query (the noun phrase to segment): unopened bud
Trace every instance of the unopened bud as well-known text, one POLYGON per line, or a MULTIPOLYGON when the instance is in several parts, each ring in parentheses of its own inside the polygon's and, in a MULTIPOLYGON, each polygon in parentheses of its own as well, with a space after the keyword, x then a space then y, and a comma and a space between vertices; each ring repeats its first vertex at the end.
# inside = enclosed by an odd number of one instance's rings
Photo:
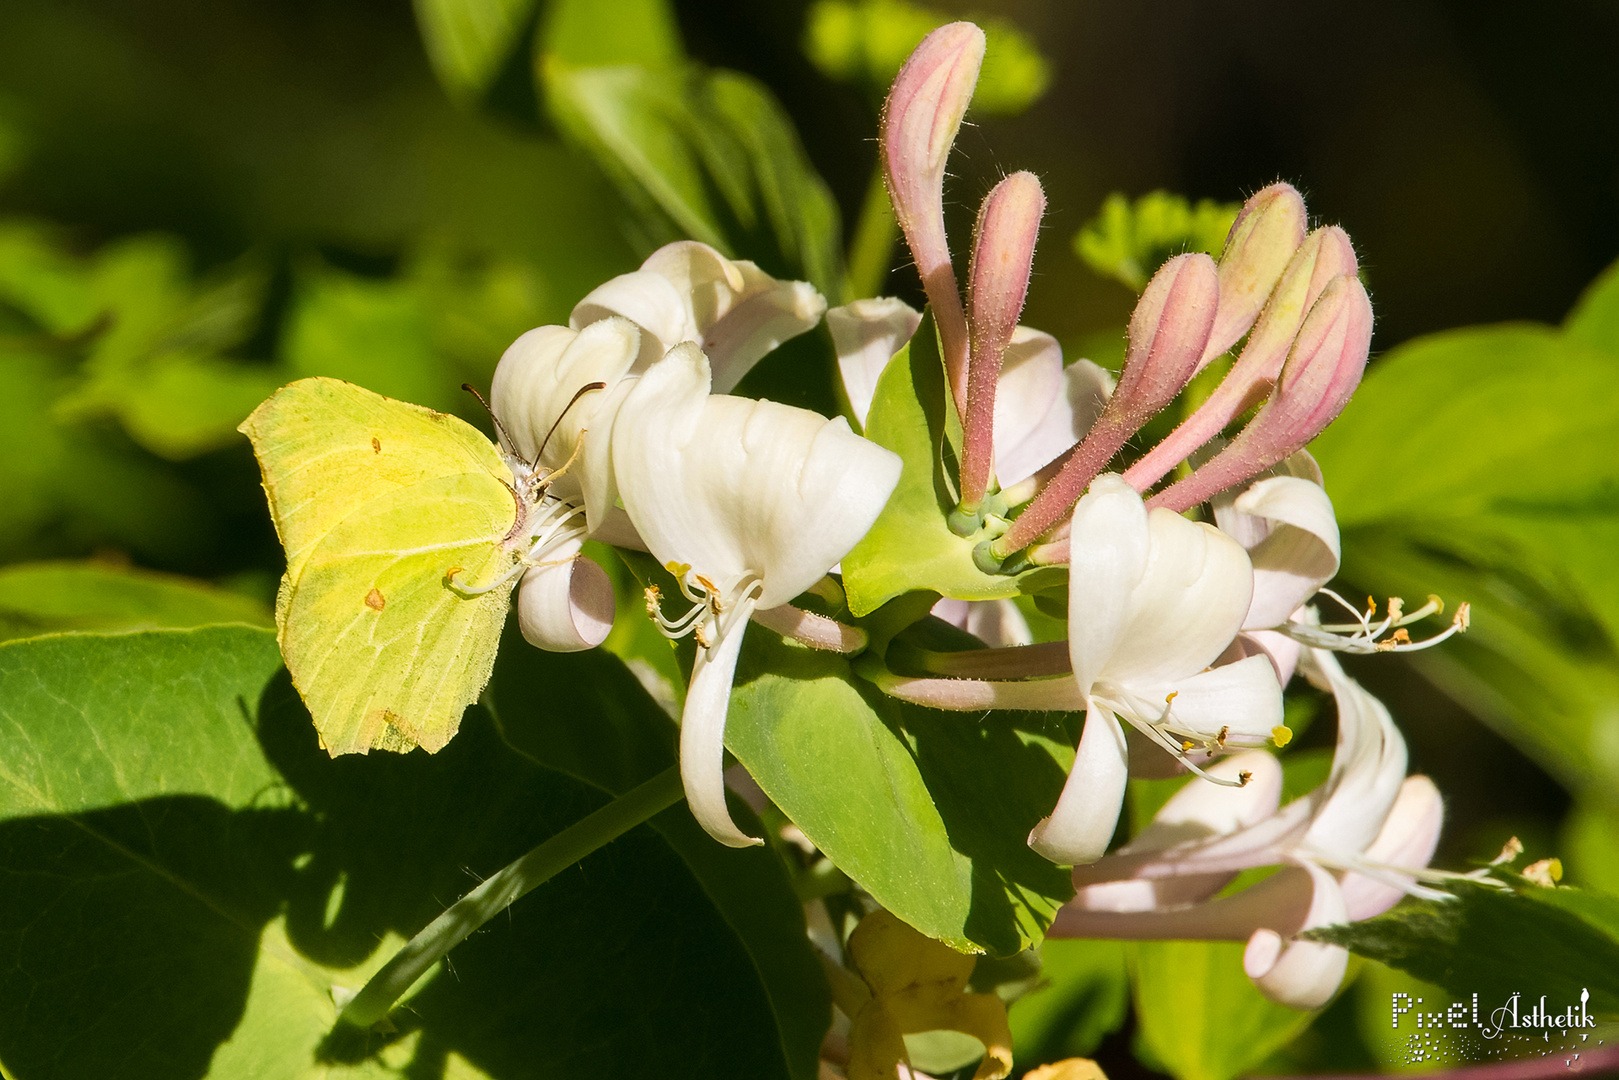
POLYGON ((1174 399, 1194 372, 1208 340, 1219 303, 1218 272, 1212 259, 1201 253, 1185 253, 1166 262, 1147 285, 1131 318, 1125 365, 1111 399, 1083 441, 1007 533, 993 543, 987 554, 1002 559, 1030 544, 1068 512, 1092 480, 1101 473, 1126 440, 1174 399))
POLYGON ((1149 507, 1163 506, 1181 512, 1267 469, 1303 447, 1341 413, 1359 383, 1368 358, 1373 318, 1369 298, 1357 277, 1346 275, 1334 278, 1308 313, 1273 393, 1246 428, 1223 451, 1184 480, 1150 499, 1149 507))
POLYGON ((984 32, 969 22, 956 22, 938 28, 924 38, 898 74, 883 109, 880 146, 888 188, 896 218, 910 247, 944 345, 944 359, 959 409, 965 409, 968 334, 959 291, 952 265, 944 225, 942 188, 946 161, 976 84, 985 49, 984 32))
POLYGON ((1230 231, 1219 264, 1220 310, 1204 353, 1198 365, 1198 370, 1232 347, 1251 328, 1293 254, 1306 237, 1306 209, 1301 195, 1289 184, 1280 181, 1254 194, 1244 205, 1230 231))
POLYGON ((1238 360, 1213 394, 1184 423, 1123 474, 1126 481, 1142 493, 1225 428, 1231 420, 1271 392, 1307 313, 1332 279, 1357 273, 1357 261, 1348 235, 1334 225, 1314 231, 1293 255, 1270 296, 1238 360))
POLYGON ((1026 297, 1038 232, 1046 201, 1039 180, 1030 172, 1017 172, 1003 179, 984 200, 978 220, 970 276, 970 351, 960 486, 962 511, 974 516, 986 492, 993 462, 993 421, 998 380, 1004 356, 1016 328, 1026 297))

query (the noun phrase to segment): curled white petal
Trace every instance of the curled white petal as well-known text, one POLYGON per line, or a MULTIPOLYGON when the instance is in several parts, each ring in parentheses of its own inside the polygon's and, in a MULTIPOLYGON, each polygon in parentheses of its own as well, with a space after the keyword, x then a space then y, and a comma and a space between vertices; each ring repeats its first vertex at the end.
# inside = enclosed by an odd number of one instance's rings
POLYGON ((1339 532, 1330 499, 1319 485, 1294 476, 1277 476, 1258 481, 1236 498, 1232 508, 1237 515, 1266 523, 1265 536, 1248 546, 1254 570, 1254 599, 1243 624, 1246 629, 1264 629, 1280 625, 1338 571, 1341 555, 1339 532))
MULTIPOLYGON (((1365 862, 1387 868, 1421 869, 1427 866, 1437 845, 1443 823, 1443 803, 1438 789, 1427 776, 1407 777, 1378 835, 1364 853, 1365 862)), ((1405 895, 1410 878, 1396 873, 1381 879, 1352 871, 1344 875, 1341 886, 1349 919, 1355 921, 1370 918, 1385 911, 1405 895)))
MULTIPOLYGON (((1348 952, 1339 946, 1303 940, 1284 941, 1282 935, 1273 928, 1257 929, 1244 952, 1244 970, 1259 990, 1271 1001, 1300 1010, 1314 1009, 1325 1005, 1338 990, 1347 968, 1348 952)), ((1311 903, 1300 930, 1346 922, 1347 914, 1338 884, 1329 872, 1306 863, 1303 870, 1309 874, 1313 889, 1311 903)))
POLYGON ((1028 843, 1034 850, 1054 862, 1068 866, 1093 862, 1103 856, 1116 828, 1128 777, 1128 754, 1122 729, 1113 714, 1094 703, 1088 713, 1072 767, 1054 811, 1031 831, 1028 843))
POLYGON ((605 640, 612 627, 615 607, 612 584, 604 570, 592 560, 576 554, 578 545, 575 541, 572 552, 553 552, 554 560, 532 567, 525 572, 518 596, 519 627, 525 639, 536 647, 556 652, 574 652, 593 648, 605 640))
POLYGON ((748 847, 763 843, 761 839, 747 836, 736 827, 726 805, 724 771, 724 734, 734 673, 753 602, 749 597, 739 601, 733 626, 710 648, 698 648, 682 716, 680 735, 680 769, 688 803, 695 818, 711 836, 729 847, 748 847))
POLYGON ((1098 477, 1076 507, 1072 518, 1069 613, 1069 642, 1074 675, 1082 693, 1088 693, 1117 651, 1132 613, 1131 597, 1146 571, 1151 548, 1146 509, 1139 495, 1115 475, 1108 474, 1098 477))
POLYGON ((654 251, 638 271, 616 277, 588 294, 574 309, 569 324, 577 329, 611 316, 623 316, 638 325, 654 340, 643 341, 635 368, 644 371, 676 345, 689 340, 705 350, 713 366, 713 386, 718 393, 730 390, 760 358, 783 342, 816 326, 825 310, 825 300, 809 283, 776 280, 751 262, 729 260, 707 244, 681 240, 654 251))
POLYGON ((1329 682, 1337 705, 1339 729, 1331 773, 1324 787, 1325 797, 1316 812, 1305 842, 1312 850, 1325 854, 1354 855, 1364 851, 1379 834, 1404 781, 1407 763, 1407 748, 1385 705, 1345 674, 1334 656, 1323 650, 1311 650, 1312 663, 1329 682))
POLYGON ((858 300, 826 311, 825 320, 833 341, 844 389, 857 422, 865 426, 880 375, 894 355, 914 336, 922 315, 902 301, 890 296, 858 300))

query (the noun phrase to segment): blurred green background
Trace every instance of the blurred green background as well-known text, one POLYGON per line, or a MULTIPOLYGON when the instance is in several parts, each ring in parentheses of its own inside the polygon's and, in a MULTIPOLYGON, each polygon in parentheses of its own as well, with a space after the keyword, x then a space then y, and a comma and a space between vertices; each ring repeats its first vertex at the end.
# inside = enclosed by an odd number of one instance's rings
MULTIPOLYGON (((503 347, 529 326, 560 321, 590 287, 633 267, 683 219, 664 202, 649 213, 590 123, 541 100, 524 47, 499 48, 458 91, 453 59, 433 70, 417 19, 455 5, 397 0, 7 0, 0 8, 0 562, 84 557, 189 575, 267 603, 281 566, 249 448, 232 428, 273 387, 303 374, 336 374, 398 397, 471 415, 459 383, 486 384, 503 347)), ((1609 3, 1137 4, 1015 1, 934 7, 1019 28, 1026 39, 991 49, 986 71, 1013 103, 977 110, 962 131, 947 192, 953 237, 964 245, 980 197, 1004 172, 1023 167, 1041 175, 1051 206, 1025 321, 1056 334, 1074 357, 1117 339, 1135 294, 1084 265, 1069 240, 1113 192, 1168 191, 1230 203, 1280 177, 1301 187, 1315 219, 1341 223, 1355 239, 1379 316, 1373 355, 1446 328, 1522 319, 1557 325, 1619 248, 1619 7, 1609 3)), ((1377 657, 1352 669, 1393 705, 1412 746, 1413 768, 1436 776, 1451 812, 1438 862, 1456 867, 1520 834, 1533 857, 1561 853, 1574 880, 1619 888, 1619 705, 1608 537, 1617 511, 1612 426, 1568 424, 1574 447, 1539 442, 1514 459, 1493 454, 1511 410, 1443 431, 1443 452, 1483 461, 1528 504, 1545 495, 1585 541, 1534 545, 1497 505, 1472 533, 1365 512, 1327 479, 1345 517, 1349 586, 1483 599, 1479 643, 1425 666, 1377 657), (1499 663, 1520 638, 1546 654, 1499 663)), ((797 2, 630 2, 611 40, 578 31, 555 12, 515 0, 502 6, 518 24, 540 19, 541 65, 666 63, 671 51, 751 76, 775 95, 836 204, 845 246, 854 245, 871 185, 884 57, 841 53, 828 11, 797 2)), ((761 178, 763 228, 734 205, 720 213, 740 255, 842 289, 842 271, 776 222, 761 178)), ((1342 475, 1428 468, 1429 432, 1364 423, 1323 450, 1342 475)), ((805 345, 774 378, 788 400, 829 401, 826 351, 805 345)), ((894 251, 882 290, 922 302, 914 275, 894 251)), ((1580 407, 1612 412, 1619 383, 1604 375, 1580 407)), ((14 620, 72 617, 0 594, 14 620)), ((786 202, 789 217, 818 208, 812 183, 786 202)), ((1116 1034, 1107 1058, 1117 1077, 1132 1068, 1116 1034)), ((1537 352, 1513 370, 1533 387, 1537 352)), ((1326 723, 1300 745, 1330 745, 1326 723)), ((1417 427, 1429 402, 1407 402, 1417 427)), ((1402 403, 1392 380, 1379 402, 1402 403)))

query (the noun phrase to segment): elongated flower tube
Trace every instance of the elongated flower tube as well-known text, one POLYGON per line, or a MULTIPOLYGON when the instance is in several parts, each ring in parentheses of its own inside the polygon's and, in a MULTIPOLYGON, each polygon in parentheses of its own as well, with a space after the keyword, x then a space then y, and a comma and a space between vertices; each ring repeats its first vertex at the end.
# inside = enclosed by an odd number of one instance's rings
POLYGON ((1259 191, 1245 202, 1229 234, 1219 262, 1219 312, 1204 351, 1196 366, 1198 370, 1233 346, 1250 329, 1296 249, 1305 240, 1306 214, 1303 199, 1290 184, 1279 182, 1259 191))
POLYGON ((1273 393, 1252 420, 1226 448, 1190 476, 1151 498, 1149 505, 1183 511, 1277 463, 1304 446, 1340 414, 1359 383, 1367 361, 1372 331, 1372 312, 1369 298, 1358 279, 1347 275, 1333 279, 1309 311, 1273 393))
POLYGON ((1115 474, 1099 477, 1075 509, 1071 535, 1069 645, 1075 682, 1088 712, 1073 768, 1054 812, 1031 832, 1030 846, 1057 863, 1084 864, 1103 855, 1115 827, 1128 775, 1128 751, 1119 720, 1125 720, 1171 754, 1257 744, 1269 739, 1282 718, 1281 693, 1268 661, 1258 656, 1210 669, 1235 636, 1252 600, 1252 570, 1241 546, 1214 528, 1163 511, 1148 513, 1137 494, 1115 474))
POLYGON ((651 596, 648 610, 671 637, 691 632, 699 645, 682 717, 680 759, 689 805, 704 829, 727 846, 746 846, 761 842, 738 831, 725 806, 722 766, 729 693, 742 639, 753 610, 781 606, 816 583, 870 529, 899 479, 899 457, 854 434, 845 422, 777 403, 710 394, 710 367, 701 350, 689 343, 677 346, 641 377, 624 401, 614 426, 612 458, 624 507, 650 552, 672 571, 692 609, 676 620, 665 619, 651 596))
POLYGON ((1125 364, 1118 383, 1101 416, 1051 480, 1004 535, 988 546, 987 554, 997 562, 1029 545, 1066 515, 1087 487, 1131 436, 1176 397, 1193 372, 1209 338, 1219 301, 1218 271, 1210 257, 1197 253, 1178 256, 1165 263, 1150 281, 1132 316, 1125 364))
POLYGON ((1337 277, 1357 273, 1357 260, 1346 233, 1335 226, 1316 230, 1296 252, 1272 292, 1238 360, 1214 392, 1188 419, 1124 473, 1126 480, 1143 493, 1175 466, 1220 433, 1233 418, 1271 393, 1305 317, 1328 284, 1337 277))
POLYGON ((883 109, 879 147, 894 214, 911 250, 940 333, 948 379, 958 410, 965 410, 969 345, 967 323, 948 246, 943 213, 943 184, 946 162, 975 87, 985 50, 984 32, 969 22, 956 22, 937 28, 923 39, 896 77, 883 109))
POLYGON ((1003 179, 984 200, 979 217, 970 272, 970 354, 960 480, 960 513, 976 522, 980 506, 991 481, 996 393, 1005 353, 1013 337, 1025 302, 1040 223, 1045 209, 1045 196, 1037 178, 1029 172, 1017 172, 1003 179))
MULTIPOLYGON (((1296 1008, 1319 1008, 1338 989, 1348 956, 1341 948, 1290 939, 1302 930, 1377 915, 1405 894, 1438 895, 1418 884, 1437 842, 1443 810, 1436 789, 1426 777, 1405 777, 1406 747, 1383 705, 1343 673, 1331 655, 1316 649, 1308 655, 1311 675, 1332 690, 1338 705, 1339 731, 1332 769, 1325 784, 1308 795, 1277 809, 1278 783, 1252 793, 1192 784, 1168 802, 1152 825, 1116 854, 1074 871, 1077 896, 1060 911, 1051 932, 1058 936, 1247 940, 1245 971, 1269 998, 1296 1008), (1277 863, 1288 868, 1241 892, 1217 899, 1212 898, 1240 870, 1277 863)), ((1258 750, 1210 766, 1213 774, 1279 775, 1279 768, 1258 750)))
POLYGON ((655 251, 637 271, 615 277, 592 291, 574 307, 569 325, 576 330, 613 315, 627 318, 644 331, 636 368, 643 371, 679 342, 692 341, 704 350, 713 368, 715 392, 729 392, 762 357, 785 341, 814 328, 827 308, 824 297, 807 282, 777 280, 749 261, 727 259, 712 247, 695 241, 677 241, 655 251))

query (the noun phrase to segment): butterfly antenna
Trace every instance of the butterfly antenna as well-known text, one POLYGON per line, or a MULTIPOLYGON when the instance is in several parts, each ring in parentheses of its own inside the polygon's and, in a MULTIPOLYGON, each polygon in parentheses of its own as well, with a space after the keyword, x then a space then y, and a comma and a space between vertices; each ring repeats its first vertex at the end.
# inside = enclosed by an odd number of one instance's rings
MULTIPOLYGON (((551 437, 569 411, 580 399, 586 393, 607 388, 605 382, 594 382, 582 386, 574 395, 559 415, 542 441, 530 465, 531 470, 537 468, 540 459, 551 437)), ((574 456, 570 456, 568 464, 572 462, 574 456)))
POLYGON ((500 436, 505 447, 515 452, 515 444, 499 418, 483 395, 471 383, 462 383, 462 389, 472 394, 479 402, 489 415, 500 436))

